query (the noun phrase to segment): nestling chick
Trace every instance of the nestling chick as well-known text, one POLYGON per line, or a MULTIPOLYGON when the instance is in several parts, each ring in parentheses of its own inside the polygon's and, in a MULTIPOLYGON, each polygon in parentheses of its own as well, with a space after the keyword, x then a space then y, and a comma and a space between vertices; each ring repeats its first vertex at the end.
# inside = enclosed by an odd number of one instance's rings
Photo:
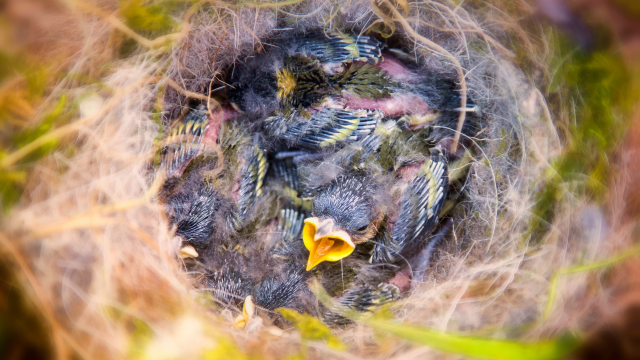
MULTIPOLYGON (((244 104, 249 103, 249 99, 270 105, 272 115, 264 119, 265 134, 271 137, 275 143, 273 147, 276 151, 302 149, 312 152, 360 140, 373 131, 383 118, 400 119, 411 129, 427 126, 445 112, 473 111, 477 109, 472 102, 463 110, 459 109, 459 100, 456 96, 454 83, 436 76, 420 75, 389 52, 381 52, 382 47, 379 43, 375 46, 377 55, 367 58, 370 62, 358 61, 352 56, 345 57, 345 62, 341 63, 339 72, 327 72, 324 61, 330 61, 330 56, 318 56, 308 51, 291 55, 276 51, 263 55, 264 62, 276 64, 263 70, 260 86, 262 97, 256 98, 254 89, 238 89, 233 98, 244 104)), ((239 67, 237 77, 242 78, 244 73, 255 73, 256 67, 239 67)), ((317 43, 328 44, 331 40, 313 39, 304 44, 317 43)), ((371 38, 366 43, 374 43, 371 38)))
MULTIPOLYGON (((261 195, 263 182, 268 168, 267 160, 257 138, 250 139, 238 122, 224 125, 229 130, 225 130, 220 143, 216 143, 217 139, 202 139, 210 128, 207 120, 203 120, 197 129, 207 129, 198 133, 189 132, 178 145, 165 149, 164 163, 170 176, 166 181, 160 195, 167 206, 167 210, 171 224, 176 225, 176 234, 183 239, 183 244, 201 248, 241 230, 248 219, 249 212, 256 199, 261 195), (221 148, 216 152, 215 147, 221 148)), ((197 115, 202 120, 204 109, 195 109, 196 115, 190 114, 185 119, 192 119, 197 115)), ((189 129, 196 128, 190 125, 189 129)))
POLYGON ((395 175, 390 179, 372 172, 348 172, 339 176, 318 190, 312 201, 312 217, 305 219, 305 227, 303 231, 303 241, 310 253, 306 270, 310 270, 323 261, 337 261, 351 254, 359 244, 369 243, 373 246, 369 262, 394 262, 405 246, 414 241, 420 241, 430 232, 437 223, 439 212, 446 198, 448 182, 446 168, 446 159, 438 150, 431 157, 419 162, 414 162, 396 169, 395 175))
POLYGON ((382 55, 381 51, 386 46, 374 38, 364 35, 352 35, 336 33, 332 33, 325 36, 317 36, 304 40, 302 44, 296 51, 304 55, 309 58, 318 59, 323 65, 325 72, 330 73, 334 73, 339 72, 342 68, 343 63, 354 61, 367 61, 374 64, 381 60, 382 55))
POLYGON ((177 134, 192 136, 191 140, 170 150, 177 156, 166 158, 172 172, 162 194, 177 234, 197 249, 206 284, 221 305, 237 308, 244 306, 244 318, 256 307, 271 311, 282 306, 320 315, 331 324, 343 324, 344 319, 319 305, 305 284, 309 277, 316 276, 327 291, 343 305, 363 312, 398 298, 401 290, 390 282, 402 267, 401 259, 417 258, 423 270, 429 256, 418 256, 419 247, 436 228, 445 202, 450 196, 449 162, 459 160, 468 146, 468 137, 476 133, 478 109, 470 98, 466 109, 461 109, 456 84, 435 74, 426 74, 406 61, 406 55, 366 36, 332 34, 297 41, 285 37, 261 54, 239 60, 229 79, 227 110, 232 107, 238 120, 217 122, 214 132, 211 120, 190 120, 177 134), (469 119, 463 128, 462 146, 454 153, 451 145, 458 116, 463 110, 469 119), (223 153, 206 144, 210 137, 223 153), (256 206, 270 207, 264 214, 255 210, 256 206), (272 170, 267 178, 268 162, 272 170))
POLYGON ((429 137, 418 132, 404 131, 402 119, 397 123, 390 121, 379 126, 373 134, 314 165, 308 165, 310 175, 307 180, 313 199, 312 217, 305 219, 303 241, 310 253, 307 265, 308 271, 324 261, 337 261, 350 255, 360 243, 372 245, 370 263, 388 263, 396 261, 405 248, 414 249, 437 225, 441 209, 448 196, 449 178, 447 169, 449 161, 455 161, 464 153, 469 141, 469 134, 476 129, 477 117, 469 116, 468 123, 463 129, 463 142, 455 154, 450 149, 453 132, 447 129, 455 128, 457 117, 444 116, 434 123, 438 130, 431 133, 429 137), (322 185, 322 178, 331 167, 342 169, 361 169, 356 171, 348 170, 322 185), (428 150, 429 142, 433 146, 428 150))
MULTIPOLYGON (((263 184, 268 168, 268 163, 257 134, 251 135, 248 125, 240 121, 224 122, 218 132, 217 143, 191 148, 192 144, 203 144, 202 134, 184 131, 189 136, 181 139, 184 143, 165 149, 164 166, 173 169, 173 176, 168 178, 161 192, 161 199, 166 205, 170 223, 175 226, 176 234, 181 237, 183 246, 190 247, 197 253, 189 253, 190 257, 198 257, 185 262, 190 270, 204 274, 203 286, 209 289, 221 306, 243 309, 244 316, 248 317, 254 307, 271 311, 281 307, 297 308, 304 312, 314 307, 308 303, 313 297, 306 285, 307 275, 303 268, 301 259, 300 264, 275 258, 255 232, 245 232, 245 226, 260 217, 253 209, 263 194, 263 184), (182 154, 180 149, 194 148, 194 152, 182 154), (215 150, 214 146, 220 146, 221 153, 215 150)), ((186 119, 206 118, 204 109, 196 109, 186 119)), ((303 217, 297 216, 299 222, 292 231, 284 227, 285 232, 298 231, 302 228, 303 217)), ((206 120, 199 126, 204 129, 208 129, 206 120)))
MULTIPOLYGON (((390 121, 380 125, 373 134, 318 162, 305 165, 302 169, 305 174, 303 184, 307 186, 307 196, 311 196, 312 208, 311 217, 306 218, 302 236, 303 244, 309 253, 306 268, 319 277, 325 289, 343 289, 336 294, 339 304, 358 311, 369 311, 380 305, 397 299, 402 292, 411 289, 411 278, 420 279, 426 270, 433 247, 451 228, 449 221, 433 236, 448 198, 456 199, 457 194, 449 194, 450 182, 458 179, 449 177, 447 169, 450 161, 456 162, 469 142, 464 142, 456 153, 450 152, 448 131, 440 131, 436 136, 446 136, 427 148, 434 137, 426 136, 427 130, 414 132, 403 129, 405 125, 390 121), (338 169, 339 174, 333 178, 331 168, 338 169), (322 184, 323 179, 332 179, 322 184)), ((327 309, 323 314, 325 322, 339 326, 349 321, 327 309)), ((436 126, 447 125, 450 129, 455 123, 445 123, 446 117, 436 122, 436 126)), ((474 130, 475 126, 464 126, 465 131, 474 130)))

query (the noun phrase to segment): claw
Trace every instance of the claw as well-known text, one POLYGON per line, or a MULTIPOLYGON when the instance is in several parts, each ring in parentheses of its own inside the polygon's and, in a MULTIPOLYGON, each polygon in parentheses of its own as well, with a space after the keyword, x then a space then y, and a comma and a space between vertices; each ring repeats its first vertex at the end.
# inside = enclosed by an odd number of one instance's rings
POLYGON ((195 249, 192 245, 186 245, 181 248, 179 254, 181 258, 191 258, 191 257, 195 258, 199 256, 198 252, 195 249))

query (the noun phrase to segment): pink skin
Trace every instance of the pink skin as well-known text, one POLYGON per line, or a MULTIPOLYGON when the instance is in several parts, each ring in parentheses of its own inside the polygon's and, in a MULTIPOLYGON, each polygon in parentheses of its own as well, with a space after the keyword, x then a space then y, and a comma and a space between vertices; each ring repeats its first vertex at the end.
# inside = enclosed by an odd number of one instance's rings
POLYGON ((418 95, 407 93, 406 94, 392 95, 392 97, 378 100, 372 100, 355 96, 346 92, 343 92, 343 98, 345 99, 347 108, 353 109, 380 110, 384 112, 385 116, 392 117, 397 117, 408 114, 424 115, 431 112, 429 107, 418 95))
POLYGON ((397 173, 401 175, 402 180, 404 180, 408 182, 412 181, 417 175, 420 168, 423 164, 423 162, 419 163, 418 163, 410 165, 404 166, 397 170, 397 173))
MULTIPOLYGON (((393 94, 390 98, 375 100, 361 98, 347 92, 343 92, 343 96, 346 108, 355 109, 380 110, 384 112, 385 116, 394 117, 411 114, 416 115, 426 115, 432 112, 427 103, 417 94, 407 93, 393 94)), ((378 62, 375 66, 386 72, 390 76, 392 80, 402 83, 414 84, 423 81, 423 77, 414 73, 406 67, 399 61, 389 54, 385 54, 380 62, 378 62)))
POLYGON ((402 293, 409 291, 412 287, 412 275, 409 267, 405 267, 392 278, 389 283, 397 286, 402 293))
POLYGON ((222 122, 235 118, 238 114, 232 108, 228 106, 224 106, 220 112, 220 110, 214 111, 213 116, 209 118, 209 125, 203 137, 203 142, 216 143, 218 135, 220 126, 222 122))
POLYGON ((423 80, 423 77, 419 75, 414 73, 406 67, 399 61, 390 55, 386 54, 382 56, 382 61, 378 62, 375 66, 386 72, 392 79, 398 82, 411 84, 418 83, 423 80))
MULTIPOLYGON (((232 108, 228 106, 223 106, 222 111, 218 110, 213 113, 214 116, 209 118, 209 123, 207 129, 203 135, 201 139, 202 143, 206 145, 209 144, 216 144, 217 142, 219 130, 221 123, 228 120, 236 117, 237 113, 232 108), (217 118, 219 120, 213 120, 217 118)), ((180 176, 194 157, 191 157, 182 162, 182 166, 174 171, 168 174, 168 176, 180 176)), ((237 190, 236 192, 236 198, 237 196, 237 190)))
MULTIPOLYGON (((209 120, 209 125, 203 137, 203 143, 217 143, 220 126, 224 121, 235 118, 239 113, 235 111, 229 106, 223 106, 221 110, 213 111, 213 116, 209 120)), ((234 179, 234 184, 231 190, 231 194, 234 200, 237 202, 239 195, 241 172, 243 165, 242 160, 238 166, 238 170, 234 179)))

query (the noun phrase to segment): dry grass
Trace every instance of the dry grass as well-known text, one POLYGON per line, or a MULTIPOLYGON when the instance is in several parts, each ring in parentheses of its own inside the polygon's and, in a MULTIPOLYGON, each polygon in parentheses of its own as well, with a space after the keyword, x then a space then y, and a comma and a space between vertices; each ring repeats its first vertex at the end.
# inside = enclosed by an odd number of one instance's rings
MULTIPOLYGON (((378 337, 363 324, 335 333, 349 348, 346 353, 331 349, 321 342, 305 342, 292 330, 281 331, 258 319, 243 332, 230 325, 233 314, 212 310, 210 298, 194 287, 176 255, 176 246, 163 210, 153 195, 163 175, 150 170, 160 126, 151 116, 156 101, 164 102, 164 127, 181 114, 189 98, 202 98, 234 60, 263 50, 280 31, 277 27, 284 23, 297 30, 335 27, 358 32, 379 24, 395 29, 395 36, 405 49, 435 68, 459 77, 463 88, 482 106, 485 114, 482 133, 473 139, 478 147, 466 187, 466 199, 455 211, 454 235, 437 250, 430 277, 411 294, 392 307, 397 320, 445 331, 530 341, 548 338, 568 330, 582 332, 600 320, 607 307, 610 290, 589 272, 561 278, 549 318, 542 319, 552 275, 561 268, 604 259, 630 246, 630 228, 609 225, 603 213, 579 197, 563 203, 549 231, 539 243, 526 238, 539 177, 550 169, 550 160, 562 152, 562 145, 541 91, 514 64, 516 59, 508 44, 511 38, 528 52, 528 61, 542 73, 554 70, 545 68, 550 49, 539 46, 542 41, 524 32, 514 16, 533 12, 523 1, 510 4, 510 14, 489 3, 477 8, 426 0, 409 4, 396 0, 397 8, 386 0, 383 7, 366 1, 352 0, 337 5, 329 1, 307 1, 285 7, 250 3, 239 6, 217 1, 204 2, 188 11, 190 25, 168 39, 179 38, 169 53, 156 47, 167 40, 135 39, 146 47, 121 60, 99 60, 111 65, 102 87, 80 85, 65 77, 51 93, 52 99, 65 92, 78 101, 78 119, 48 134, 74 143, 73 153, 55 152, 37 164, 29 176, 23 201, 5 219, 0 246, 25 292, 46 321, 57 358, 231 358, 246 354, 272 359, 301 353, 311 357, 424 359, 456 357, 387 337, 378 337)), ((84 30, 68 30, 82 39, 68 72, 92 69, 98 58, 112 53, 85 48, 114 40, 114 30, 131 31, 112 12, 68 4, 68 14, 82 18, 84 30)), ((13 159, 4 157, 2 166, 11 167, 13 159)))

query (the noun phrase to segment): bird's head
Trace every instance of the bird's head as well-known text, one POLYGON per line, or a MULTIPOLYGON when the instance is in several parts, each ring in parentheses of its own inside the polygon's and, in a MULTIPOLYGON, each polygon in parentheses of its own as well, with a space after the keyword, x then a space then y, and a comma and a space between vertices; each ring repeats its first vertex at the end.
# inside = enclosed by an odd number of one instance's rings
POLYGON ((310 253, 306 269, 310 270, 323 261, 337 261, 350 255, 355 249, 356 245, 368 241, 376 235, 381 216, 381 211, 374 195, 378 186, 375 182, 363 176, 346 176, 342 175, 333 180, 314 197, 312 217, 305 219, 305 225, 303 231, 303 243, 310 253))

